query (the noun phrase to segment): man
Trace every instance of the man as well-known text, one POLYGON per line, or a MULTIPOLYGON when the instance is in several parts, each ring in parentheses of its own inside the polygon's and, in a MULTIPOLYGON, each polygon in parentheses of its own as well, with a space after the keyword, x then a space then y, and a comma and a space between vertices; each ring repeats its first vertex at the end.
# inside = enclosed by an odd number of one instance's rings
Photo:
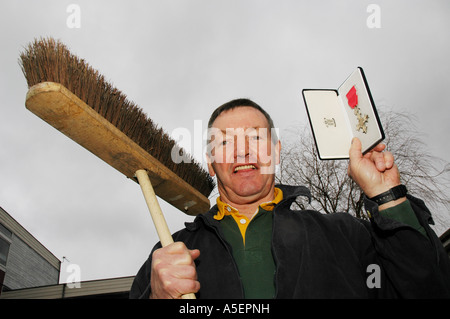
POLYGON ((226 103, 214 111, 208 125, 213 131, 208 142, 208 166, 210 174, 217 177, 219 196, 217 203, 209 212, 198 216, 182 230, 174 234, 175 243, 163 248, 158 243, 138 273, 130 291, 130 298, 179 298, 186 293, 195 293, 198 298, 415 298, 450 297, 450 262, 439 240, 428 225, 431 215, 421 200, 402 194, 392 200, 375 197, 400 185, 400 177, 392 155, 384 150, 382 143, 363 156, 360 141, 356 138, 350 147, 348 174, 363 190, 366 196, 365 205, 371 221, 362 221, 344 213, 326 215, 315 211, 294 211, 289 208, 297 196, 309 196, 309 191, 304 187, 275 185, 273 166, 279 162, 281 145, 272 129, 274 125, 270 117, 259 105, 243 98, 226 103))

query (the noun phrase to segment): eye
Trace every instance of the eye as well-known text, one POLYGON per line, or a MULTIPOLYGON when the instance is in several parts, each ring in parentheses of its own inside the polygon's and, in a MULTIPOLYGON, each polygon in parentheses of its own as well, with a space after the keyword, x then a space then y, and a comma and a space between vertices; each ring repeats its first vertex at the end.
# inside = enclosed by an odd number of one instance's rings
POLYGON ((261 136, 257 135, 252 135, 254 136, 250 136, 250 140, 257 141, 262 139, 261 136))
POLYGON ((224 146, 232 144, 234 140, 231 138, 227 138, 223 140, 220 143, 221 146, 224 146))

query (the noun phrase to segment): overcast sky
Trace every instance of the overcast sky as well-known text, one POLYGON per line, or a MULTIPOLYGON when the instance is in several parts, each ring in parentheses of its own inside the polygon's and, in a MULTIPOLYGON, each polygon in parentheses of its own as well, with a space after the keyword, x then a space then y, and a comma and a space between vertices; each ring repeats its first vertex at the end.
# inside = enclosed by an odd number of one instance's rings
MULTIPOLYGON (((28 111, 24 106, 27 84, 18 64, 18 57, 24 46, 38 37, 51 36, 64 42, 73 53, 84 59, 144 110, 152 119, 169 133, 178 128, 186 128, 193 132, 195 123, 206 123, 213 108, 237 97, 251 98, 272 114, 275 124, 282 131, 308 122, 301 94, 303 88, 337 88, 358 65, 364 68, 376 105, 380 110, 387 107, 417 115, 418 130, 430 153, 447 161, 450 157, 449 137, 450 75, 450 4, 449 0, 395 1, 304 1, 220 0, 98 1, 0 1, 0 97, 0 205, 62 261, 63 256, 81 268, 81 280, 86 280, 135 275, 157 241, 157 236, 139 186, 28 111), (80 8, 80 28, 73 24, 71 3, 80 8), (373 20, 371 3, 377 5, 380 20, 373 20)), ((172 233, 192 218, 161 202, 172 233)), ((435 228, 438 234, 450 227, 448 212, 440 212, 444 221, 435 228)), ((61 279, 68 277, 63 271, 61 279)))

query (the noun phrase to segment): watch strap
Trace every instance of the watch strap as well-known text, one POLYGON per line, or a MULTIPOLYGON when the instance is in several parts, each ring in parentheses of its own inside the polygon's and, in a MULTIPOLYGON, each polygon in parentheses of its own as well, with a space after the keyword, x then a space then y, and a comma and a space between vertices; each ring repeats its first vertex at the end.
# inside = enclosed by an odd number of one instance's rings
POLYGON ((401 184, 401 185, 396 186, 385 192, 371 198, 368 198, 373 201, 374 201, 379 205, 381 205, 388 202, 399 199, 400 198, 406 196, 407 192, 406 186, 405 186, 401 184))

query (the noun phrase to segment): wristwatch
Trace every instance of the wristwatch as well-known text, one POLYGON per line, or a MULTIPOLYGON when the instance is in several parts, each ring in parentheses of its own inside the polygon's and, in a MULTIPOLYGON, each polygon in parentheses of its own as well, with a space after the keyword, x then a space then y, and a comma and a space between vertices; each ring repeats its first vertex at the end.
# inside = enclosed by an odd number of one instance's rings
POLYGON ((406 186, 405 186, 401 184, 401 185, 396 186, 385 192, 371 198, 368 198, 373 201, 374 201, 379 205, 385 204, 386 203, 400 198, 406 196, 407 192, 407 190, 406 186))

